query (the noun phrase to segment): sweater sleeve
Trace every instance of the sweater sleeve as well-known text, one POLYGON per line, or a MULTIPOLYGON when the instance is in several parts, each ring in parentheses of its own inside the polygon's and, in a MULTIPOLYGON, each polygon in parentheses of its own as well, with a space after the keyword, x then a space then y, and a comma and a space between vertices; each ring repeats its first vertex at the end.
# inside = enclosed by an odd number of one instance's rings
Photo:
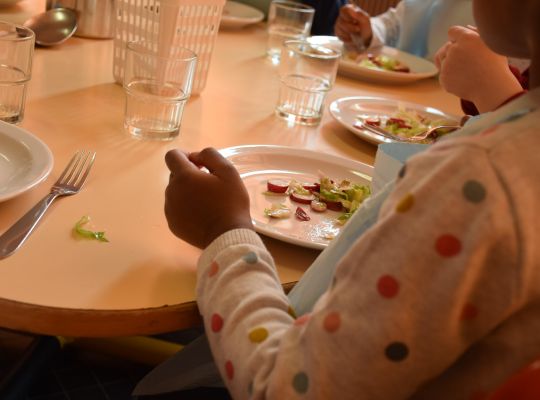
POLYGON ((399 39, 404 11, 404 3, 402 0, 395 8, 391 8, 382 14, 371 18, 371 24, 373 35, 369 48, 374 48, 386 45, 392 47, 396 47, 399 39))
POLYGON ((271 256, 254 232, 242 230, 228 232, 217 239, 202 255, 199 263, 198 302, 205 324, 213 354, 226 384, 235 399, 360 399, 364 398, 403 399, 415 393, 422 384, 443 372, 473 343, 486 335, 512 312, 519 300, 522 281, 518 264, 516 235, 508 198, 491 164, 487 151, 480 147, 442 143, 410 160, 400 177, 395 189, 381 209, 379 221, 359 238, 338 264, 332 285, 316 304, 312 313, 295 318, 280 285, 271 256))

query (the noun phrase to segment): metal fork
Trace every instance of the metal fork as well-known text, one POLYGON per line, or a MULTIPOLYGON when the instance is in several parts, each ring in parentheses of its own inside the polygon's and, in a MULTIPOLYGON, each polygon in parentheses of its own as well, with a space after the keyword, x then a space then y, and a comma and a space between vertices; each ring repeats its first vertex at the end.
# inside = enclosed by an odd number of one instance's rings
POLYGON ((96 153, 91 151, 86 151, 77 151, 67 166, 58 179, 53 185, 49 194, 40 201, 29 211, 12 226, 0 236, 0 259, 5 258, 14 253, 25 241, 33 231, 50 205, 57 197, 73 195, 80 191, 87 177, 94 162, 96 153))
POLYGON ((395 141, 406 142, 411 142, 424 140, 433 134, 440 129, 445 129, 449 132, 456 130, 461 128, 461 126, 451 125, 443 125, 435 126, 430 128, 425 131, 413 136, 409 137, 401 137, 393 134, 377 126, 372 125, 368 124, 359 118, 355 124, 355 127, 367 130, 373 133, 378 134, 395 141))

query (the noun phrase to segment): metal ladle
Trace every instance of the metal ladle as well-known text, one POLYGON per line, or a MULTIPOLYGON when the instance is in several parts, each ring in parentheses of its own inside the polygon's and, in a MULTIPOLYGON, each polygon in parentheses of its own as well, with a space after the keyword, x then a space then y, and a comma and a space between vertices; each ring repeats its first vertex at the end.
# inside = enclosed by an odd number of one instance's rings
POLYGON ((62 43, 73 35, 77 28, 77 15, 73 10, 64 8, 54 8, 32 17, 25 22, 24 26, 34 31, 36 44, 42 46, 52 46, 62 43))

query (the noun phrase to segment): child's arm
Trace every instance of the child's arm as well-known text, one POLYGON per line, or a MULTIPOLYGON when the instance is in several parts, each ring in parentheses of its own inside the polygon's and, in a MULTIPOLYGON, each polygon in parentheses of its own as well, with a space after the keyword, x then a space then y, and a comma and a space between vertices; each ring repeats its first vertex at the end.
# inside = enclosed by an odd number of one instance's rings
MULTIPOLYGON (((502 321, 515 304, 519 270, 516 259, 517 245, 508 202, 485 151, 479 146, 464 147, 442 144, 409 163, 394 193, 384 206, 378 223, 361 238, 344 257, 337 269, 334 283, 316 305, 312 315, 293 319, 271 258, 256 234, 249 229, 237 229, 221 235, 206 249, 199 262, 198 301, 215 359, 225 381, 235 399, 266 399, 323 398, 327 399, 392 398, 408 398, 425 382, 442 374, 472 343, 485 336, 502 321)), ((200 216, 192 211, 184 217, 197 220, 200 216)))

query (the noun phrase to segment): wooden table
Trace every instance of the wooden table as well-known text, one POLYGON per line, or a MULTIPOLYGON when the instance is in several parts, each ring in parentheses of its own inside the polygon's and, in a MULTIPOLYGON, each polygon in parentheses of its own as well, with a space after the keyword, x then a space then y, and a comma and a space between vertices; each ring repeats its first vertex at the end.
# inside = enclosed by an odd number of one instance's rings
MULTIPOLYGON (((164 193, 169 174, 163 160, 167 150, 178 147, 192 151, 208 146, 219 148, 247 144, 273 144, 299 147, 333 154, 373 164, 376 147, 360 139, 336 123, 327 111, 318 127, 289 126, 273 115, 278 87, 277 68, 264 58, 265 26, 261 24, 247 29, 218 33, 206 90, 199 96, 191 99, 186 108, 179 138, 171 142, 151 142, 135 140, 123 131, 124 94, 121 86, 114 83, 112 75, 112 41, 73 38, 59 47, 35 49, 33 70, 23 127, 42 139, 52 151, 56 162, 47 181, 20 196, 0 204, 0 233, 5 230, 45 194, 77 149, 97 150, 97 159, 84 189, 78 195, 60 199, 53 205, 36 230, 20 250, 9 258, 0 261, 0 326, 23 331, 55 335, 97 337, 159 333, 188 327, 201 323, 195 301, 196 261, 201 251, 174 237, 168 229, 163 211, 164 193), (90 215, 95 226, 106 231, 110 244, 75 239, 71 232, 73 225, 82 215, 90 215)), ((336 98, 354 95, 374 95, 426 104, 454 114, 460 113, 458 100, 443 92, 434 78, 405 86, 379 86, 338 76, 335 88, 329 94, 327 105, 336 98)), ((274 256, 282 283, 296 282, 319 252, 264 237, 266 244, 274 256)), ((28 13, 28 7, 37 12, 45 7, 42 3, 27 0, 17 6, 28 13)))

